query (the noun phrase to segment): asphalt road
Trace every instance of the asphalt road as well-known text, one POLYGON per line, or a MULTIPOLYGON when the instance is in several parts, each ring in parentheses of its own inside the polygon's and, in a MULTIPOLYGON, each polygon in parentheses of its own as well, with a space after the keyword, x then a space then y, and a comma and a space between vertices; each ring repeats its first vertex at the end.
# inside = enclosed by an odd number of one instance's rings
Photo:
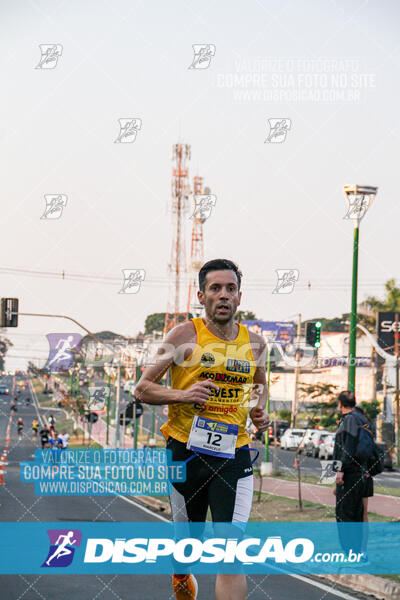
MULTIPOLYGON (((5 476, 5 485, 0 486, 0 521, 38 522, 49 521, 80 521, 103 522, 117 521, 140 522, 157 521, 160 517, 142 508, 132 499, 123 499, 119 497, 61 497, 35 496, 32 484, 20 482, 19 465, 21 461, 32 460, 34 451, 40 443, 32 438, 31 422, 37 416, 33 401, 29 407, 20 401, 12 423, 11 436, 5 476), (24 420, 25 428, 22 440, 17 440, 16 421, 20 415, 24 420)), ((77 597, 87 600, 114 600, 129 599, 152 600, 173 599, 169 576, 155 575, 151 577, 138 575, 127 576, 93 575, 1 575, 0 580, 0 597, 9 600, 64 600, 77 597)), ((248 576, 248 597, 253 600, 326 600, 365 598, 347 591, 340 591, 329 583, 323 583, 308 578, 283 575, 248 576)), ((215 576, 198 576, 199 586, 198 600, 211 600, 214 596, 215 576)), ((10 397, 0 396, 0 451, 4 449, 6 425, 8 421, 10 397)), ((19 396, 24 400, 27 395, 26 391, 19 396)))

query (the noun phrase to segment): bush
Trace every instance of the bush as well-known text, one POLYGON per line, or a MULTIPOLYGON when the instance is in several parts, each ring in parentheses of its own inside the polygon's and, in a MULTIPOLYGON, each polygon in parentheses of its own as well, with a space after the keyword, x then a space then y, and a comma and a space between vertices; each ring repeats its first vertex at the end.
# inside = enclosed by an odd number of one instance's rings
POLYGON ((290 424, 291 418, 291 411, 287 409, 283 409, 278 412, 278 414, 279 418, 284 421, 288 421, 290 424))

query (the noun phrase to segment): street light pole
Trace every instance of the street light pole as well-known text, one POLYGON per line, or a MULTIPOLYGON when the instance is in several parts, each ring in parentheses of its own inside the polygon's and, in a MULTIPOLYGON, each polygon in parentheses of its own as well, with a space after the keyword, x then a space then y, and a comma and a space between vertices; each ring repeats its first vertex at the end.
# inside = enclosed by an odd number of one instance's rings
POLYGON ((350 322, 349 357, 348 358, 348 390, 355 392, 356 366, 356 339, 357 317, 357 296, 358 274, 359 229, 361 220, 365 214, 376 195, 378 187, 355 185, 345 185, 344 190, 348 204, 348 211, 344 218, 354 220, 353 260, 352 277, 351 311, 350 322))
POLYGON ((355 392, 355 382, 356 368, 355 364, 356 360, 356 338, 357 316, 357 294, 358 272, 358 258, 359 236, 359 225, 357 219, 354 229, 353 252, 352 286, 351 305, 350 327, 349 346, 348 371, 348 390, 355 392))
POLYGON ((115 430, 115 448, 119 450, 120 444, 120 424, 119 420, 120 418, 120 364, 118 363, 117 369, 116 388, 116 392, 115 413, 116 417, 115 430))

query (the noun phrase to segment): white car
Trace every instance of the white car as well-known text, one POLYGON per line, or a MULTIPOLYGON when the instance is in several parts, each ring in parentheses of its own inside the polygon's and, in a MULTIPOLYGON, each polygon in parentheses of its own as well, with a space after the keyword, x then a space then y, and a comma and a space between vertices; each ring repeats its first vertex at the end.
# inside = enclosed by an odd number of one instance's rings
POLYGON ((315 430, 312 434, 308 443, 304 447, 304 449, 306 456, 312 456, 316 459, 319 455, 320 445, 331 432, 324 430, 315 430))
POLYGON ((299 447, 299 453, 302 453, 304 450, 306 445, 311 439, 312 434, 317 430, 313 429, 305 429, 307 430, 303 430, 303 437, 300 442, 299 447))
POLYGON ((285 431, 281 437, 280 444, 281 449, 289 450, 292 449, 297 449, 305 430, 300 429, 290 429, 290 428, 285 431))
POLYGON ((333 453, 335 441, 335 434, 330 434, 324 438, 320 445, 319 452, 319 458, 322 460, 328 460, 332 458, 333 458, 333 453))

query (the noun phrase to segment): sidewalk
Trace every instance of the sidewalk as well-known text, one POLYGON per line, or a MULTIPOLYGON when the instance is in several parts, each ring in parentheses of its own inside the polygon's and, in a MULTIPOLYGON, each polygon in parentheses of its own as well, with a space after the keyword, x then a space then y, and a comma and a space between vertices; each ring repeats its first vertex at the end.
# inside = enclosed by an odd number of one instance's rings
MULTIPOLYGON (((387 517, 400 519, 400 497, 391 496, 379 494, 375 494, 374 496, 368 499, 368 511, 387 517)), ((302 499, 304 500, 329 506, 335 506, 335 497, 332 492, 333 487, 328 487, 302 482, 301 487, 301 491, 302 499)), ((298 483, 295 481, 287 481, 282 479, 263 477, 262 491, 271 494, 291 498, 298 499, 298 483)))

